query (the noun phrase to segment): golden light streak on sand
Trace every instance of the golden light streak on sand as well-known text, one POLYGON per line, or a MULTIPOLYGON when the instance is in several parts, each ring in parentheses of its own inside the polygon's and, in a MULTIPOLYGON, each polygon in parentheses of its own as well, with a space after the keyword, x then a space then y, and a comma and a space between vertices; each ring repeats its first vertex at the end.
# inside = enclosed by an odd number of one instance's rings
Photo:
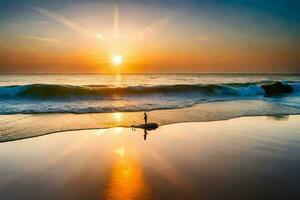
POLYGON ((149 194, 149 189, 144 179, 142 170, 140 162, 135 154, 134 149, 128 149, 124 147, 119 147, 114 150, 115 156, 115 160, 112 166, 111 172, 108 184, 107 197, 106 199, 111 200, 117 200, 121 199, 125 200, 141 199, 141 197, 149 197, 148 192, 149 194))

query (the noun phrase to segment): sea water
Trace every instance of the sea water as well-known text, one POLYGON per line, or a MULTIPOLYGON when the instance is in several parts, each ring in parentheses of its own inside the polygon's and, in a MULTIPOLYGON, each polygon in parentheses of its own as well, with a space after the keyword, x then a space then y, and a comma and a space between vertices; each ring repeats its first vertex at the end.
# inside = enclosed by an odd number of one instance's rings
POLYGON ((48 113, 98 113, 136 111, 140 111, 181 108, 208 102, 250 99, 265 101, 270 101, 287 106, 292 107, 300 108, 300 74, 2 74, 0 77, 0 114, 25 114, 48 113), (275 84, 279 83, 292 89, 290 92, 279 92, 273 95, 267 95, 265 89, 261 86, 275 84))

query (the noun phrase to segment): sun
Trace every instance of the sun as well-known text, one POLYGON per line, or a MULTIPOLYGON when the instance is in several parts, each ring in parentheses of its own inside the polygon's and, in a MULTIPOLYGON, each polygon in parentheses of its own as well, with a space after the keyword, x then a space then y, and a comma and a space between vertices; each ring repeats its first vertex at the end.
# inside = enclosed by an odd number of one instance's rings
POLYGON ((116 54, 112 55, 112 63, 115 65, 121 65, 123 62, 123 57, 124 59, 123 55, 119 54, 116 54))

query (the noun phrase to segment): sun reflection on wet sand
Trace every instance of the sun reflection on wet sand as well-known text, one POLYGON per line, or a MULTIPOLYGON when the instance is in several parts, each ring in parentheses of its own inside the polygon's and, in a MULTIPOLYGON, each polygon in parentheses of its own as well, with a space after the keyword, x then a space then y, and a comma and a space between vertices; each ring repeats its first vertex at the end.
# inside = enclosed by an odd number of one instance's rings
POLYGON ((122 75, 118 73, 119 74, 115 74, 113 83, 114 83, 115 86, 120 86, 123 79, 122 75))
POLYGON ((144 179, 142 170, 141 165, 134 150, 123 147, 118 148, 114 149, 115 156, 115 160, 112 166, 111 172, 108 184, 107 199, 111 200, 128 199, 141 199, 142 196, 144 200, 145 197, 149 198, 149 189, 144 179))
POLYGON ((1 199, 19 199, 20 196, 35 200, 48 199, 96 200, 101 199, 113 200, 118 199, 142 200, 151 199, 216 199, 234 197, 238 195, 247 199, 257 199, 257 187, 264 188, 273 187, 273 191, 266 191, 270 197, 277 197, 287 191, 294 196, 299 196, 298 188, 294 181, 298 177, 296 160, 299 150, 299 116, 290 116, 288 121, 279 121, 264 117, 239 118, 226 121, 199 123, 185 123, 163 126, 154 131, 155 137, 149 138, 146 143, 142 138, 143 130, 138 129, 134 132, 128 128, 116 128, 93 130, 86 130, 60 133, 18 141, 0 144, 0 160, 4 161, 0 164, 0 193, 1 199), (285 168, 278 168, 278 160, 291 167, 292 171, 285 168), (260 177, 270 177, 276 184, 264 181, 260 177), (284 174, 286 182, 282 182, 282 178, 277 174, 284 174), (252 129, 253 123, 258 125, 252 129), (280 184, 284 184, 283 190, 280 184), (285 154, 289 150, 289 155, 285 154))
POLYGON ((112 120, 115 126, 120 126, 121 123, 123 119, 123 114, 119 112, 116 112, 112 114, 112 120))

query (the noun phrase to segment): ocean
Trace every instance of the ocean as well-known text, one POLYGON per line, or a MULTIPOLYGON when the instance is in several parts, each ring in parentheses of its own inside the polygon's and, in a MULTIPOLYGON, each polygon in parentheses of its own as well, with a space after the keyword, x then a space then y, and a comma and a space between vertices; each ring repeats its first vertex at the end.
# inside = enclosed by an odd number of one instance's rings
POLYGON ((4 115, 13 114, 67 113, 100 113, 142 111, 183 108, 192 106, 198 104, 210 102, 243 100, 248 99, 265 101, 296 108, 300 108, 300 74, 4 74, 0 76, 0 114, 4 115))

